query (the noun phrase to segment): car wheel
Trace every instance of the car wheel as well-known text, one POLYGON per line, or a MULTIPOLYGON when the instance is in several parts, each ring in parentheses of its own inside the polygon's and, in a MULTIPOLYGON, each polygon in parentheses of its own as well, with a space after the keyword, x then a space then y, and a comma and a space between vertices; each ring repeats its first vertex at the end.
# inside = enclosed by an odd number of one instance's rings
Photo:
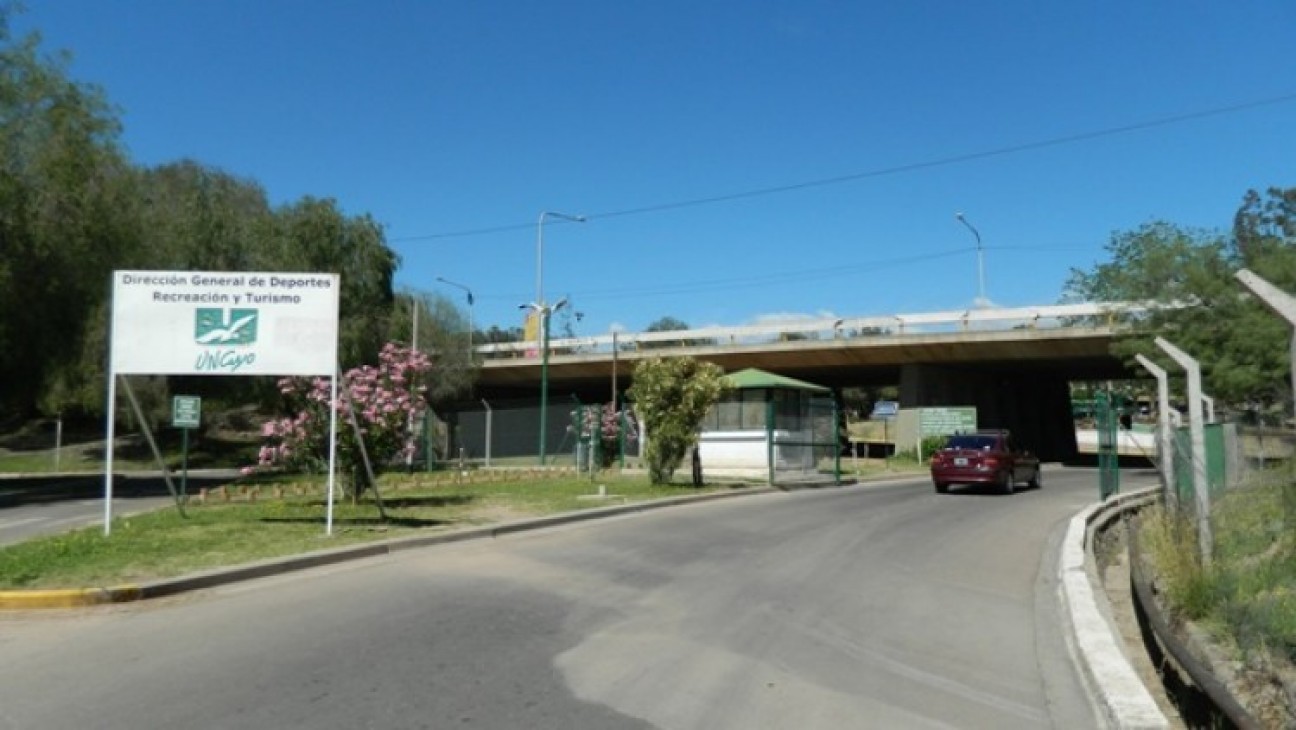
POLYGON ((1040 489, 1042 485, 1042 468, 1037 466, 1031 478, 1028 483, 1029 487, 1033 489, 1040 489))
POLYGON ((949 486, 948 484, 940 482, 934 482, 935 491, 940 494, 944 494, 948 492, 949 486))
POLYGON ((1014 491, 1014 480, 1012 471, 1010 470, 1005 472, 1001 475, 1000 492, 1005 495, 1011 495, 1014 491))

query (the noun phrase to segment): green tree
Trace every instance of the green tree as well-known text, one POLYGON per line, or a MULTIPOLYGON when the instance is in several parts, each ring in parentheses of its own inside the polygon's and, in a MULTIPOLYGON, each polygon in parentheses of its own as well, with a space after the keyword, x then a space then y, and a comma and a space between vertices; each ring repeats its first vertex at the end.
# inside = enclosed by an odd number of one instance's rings
POLYGON ((264 190, 254 181, 241 179, 190 159, 141 171, 139 188, 140 232, 148 258, 141 266, 158 269, 228 271, 251 270, 285 270, 291 266, 290 258, 270 241, 272 212, 264 190))
POLYGON ((664 316, 647 325, 645 332, 660 332, 689 330, 689 325, 683 321, 671 316, 664 316))
POLYGON ((1276 283, 1290 288, 1296 268, 1296 250, 1290 246, 1291 238, 1278 237, 1288 243, 1275 245, 1262 210, 1257 213, 1257 200, 1249 197, 1237 219, 1247 224, 1231 239, 1217 232, 1187 230, 1166 222, 1149 223, 1134 231, 1114 234, 1107 248, 1110 259, 1090 272, 1073 271, 1064 291, 1069 300, 1156 302, 1164 307, 1127 318, 1137 335, 1117 341, 1112 350, 1137 371, 1134 355, 1139 353, 1163 363, 1171 373, 1178 371, 1152 342, 1161 335, 1200 361, 1206 390, 1227 403, 1267 409, 1279 406, 1287 397, 1287 326, 1244 292, 1233 275, 1245 263, 1265 277, 1278 272, 1276 283))
POLYGON ((127 255, 135 243, 129 217, 132 173, 119 147, 120 122, 99 88, 70 80, 66 71, 68 55, 41 56, 39 35, 14 38, 9 31, 10 5, 0 6, 0 313, 0 410, 22 416, 32 415, 52 384, 57 384, 53 397, 44 398, 45 406, 57 410, 80 408, 84 340, 95 304, 101 300, 113 262, 127 255))
MULTIPOLYGON (((478 372, 478 366, 469 349, 468 315, 451 298, 435 293, 431 294, 406 290, 397 295, 396 306, 389 323, 388 340, 411 343, 414 332, 413 310, 418 307, 417 343, 419 351, 428 353, 438 368, 438 377, 428 383, 426 398, 433 406, 470 391, 478 372)), ((473 344, 481 344, 474 339, 473 344)))
POLYGON ((474 341, 483 344, 491 344, 521 342, 523 339, 524 333, 521 327, 500 328, 498 325, 492 325, 487 329, 483 330, 479 329, 474 334, 474 341))
MULTIPOLYGON (((690 329, 689 325, 683 321, 671 316, 663 316, 648 325, 645 331, 650 333, 661 332, 684 331, 690 329)), ((669 347, 693 345, 695 346, 716 345, 715 339, 700 338, 702 339, 684 339, 677 341, 668 341, 646 342, 640 343, 641 349, 657 349, 669 347)))
POLYGON ((340 358, 345 368, 370 361, 382 346, 389 331, 389 320, 397 308, 393 286, 394 273, 399 263, 399 256, 387 246, 381 226, 370 216, 348 217, 340 211, 335 200, 307 197, 275 211, 271 245, 276 246, 276 270, 335 272, 341 274, 340 311, 340 358))
POLYGON ((1265 269, 1266 278, 1273 277, 1272 281, 1282 281, 1284 287, 1290 286, 1294 279, 1290 277, 1296 267, 1291 256, 1285 255, 1285 251, 1296 239, 1296 188, 1283 189, 1271 187, 1263 195, 1254 190, 1248 191, 1234 219, 1233 233, 1240 262, 1246 267, 1254 270, 1265 269), (1274 269, 1282 266, 1282 271, 1274 269))
MULTIPOLYGON (((138 259, 119 263, 119 267, 168 270, 241 271, 291 271, 294 263, 285 260, 272 239, 274 214, 262 187, 253 181, 237 177, 196 161, 184 160, 138 171, 135 203, 141 249, 138 259)), ((213 378, 205 376, 170 376, 165 383, 171 392, 199 395, 216 410, 223 404, 259 403, 268 407, 278 401, 278 390, 272 377, 238 378, 213 378)))
MULTIPOLYGON (((387 245, 380 225, 367 215, 346 216, 334 200, 309 197, 272 209, 261 186, 188 159, 143 170, 132 165, 119 145, 119 118, 99 88, 71 80, 66 71, 68 55, 42 56, 39 35, 14 38, 8 28, 14 5, 0 3, 0 312, 0 412, 24 418, 37 413, 100 416, 103 408, 111 270, 120 269, 311 271, 341 273, 340 351, 343 366, 375 362, 397 309, 391 283, 399 258, 387 245)), ((175 386, 236 401, 277 396, 271 379, 170 378, 175 386)))
POLYGON ((632 387, 627 391, 635 411, 643 421, 646 439, 645 458, 648 464, 650 480, 653 484, 667 484, 690 448, 697 443, 699 425, 708 411, 727 390, 722 368, 714 364, 682 356, 678 358, 652 358, 641 361, 635 368, 632 387))

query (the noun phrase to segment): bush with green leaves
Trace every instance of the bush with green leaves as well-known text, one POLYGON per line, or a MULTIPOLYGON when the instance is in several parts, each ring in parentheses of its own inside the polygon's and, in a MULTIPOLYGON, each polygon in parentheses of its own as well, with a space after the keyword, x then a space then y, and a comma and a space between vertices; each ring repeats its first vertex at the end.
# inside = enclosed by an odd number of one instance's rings
POLYGON ((687 357, 673 358, 653 358, 641 361, 635 369, 633 386, 627 391, 644 426, 645 438, 644 457, 648 466, 650 481, 654 484, 668 483, 688 452, 698 441, 700 423, 710 409, 728 389, 723 370, 719 366, 687 357))

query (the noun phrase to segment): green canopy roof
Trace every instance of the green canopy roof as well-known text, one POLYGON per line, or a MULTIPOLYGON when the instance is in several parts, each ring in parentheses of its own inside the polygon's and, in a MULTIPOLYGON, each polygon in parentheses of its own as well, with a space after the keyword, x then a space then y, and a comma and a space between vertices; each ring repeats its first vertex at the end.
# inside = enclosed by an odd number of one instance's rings
POLYGON ((725 375, 725 379, 734 389, 778 388, 800 390, 816 392, 829 392, 829 388, 753 368, 749 368, 725 375))

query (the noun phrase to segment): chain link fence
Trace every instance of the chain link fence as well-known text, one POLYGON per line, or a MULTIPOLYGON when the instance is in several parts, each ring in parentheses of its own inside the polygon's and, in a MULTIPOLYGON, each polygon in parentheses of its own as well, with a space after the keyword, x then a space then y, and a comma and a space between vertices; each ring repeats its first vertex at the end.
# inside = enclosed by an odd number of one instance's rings
POLYGON ((432 414, 422 424, 415 463, 419 468, 468 467, 506 468, 540 466, 577 469, 583 472, 591 469, 620 467, 637 464, 640 456, 639 428, 631 413, 624 409, 613 411, 605 404, 587 404, 570 395, 550 399, 543 410, 544 451, 541 455, 542 410, 537 399, 498 399, 432 414))

